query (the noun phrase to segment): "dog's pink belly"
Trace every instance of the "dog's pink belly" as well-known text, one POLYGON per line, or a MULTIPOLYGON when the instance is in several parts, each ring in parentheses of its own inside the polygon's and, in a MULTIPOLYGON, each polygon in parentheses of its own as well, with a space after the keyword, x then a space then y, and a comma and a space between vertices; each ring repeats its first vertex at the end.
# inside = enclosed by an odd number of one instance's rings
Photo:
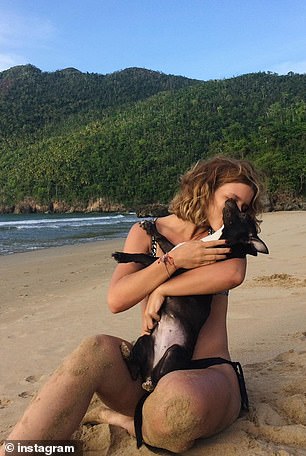
POLYGON ((153 369, 164 354, 166 350, 170 347, 175 344, 182 346, 184 346, 186 342, 186 336, 185 331, 182 325, 178 320, 171 316, 164 314, 160 322, 158 322, 158 326, 155 331, 154 338, 155 336, 154 347, 154 354, 153 369))

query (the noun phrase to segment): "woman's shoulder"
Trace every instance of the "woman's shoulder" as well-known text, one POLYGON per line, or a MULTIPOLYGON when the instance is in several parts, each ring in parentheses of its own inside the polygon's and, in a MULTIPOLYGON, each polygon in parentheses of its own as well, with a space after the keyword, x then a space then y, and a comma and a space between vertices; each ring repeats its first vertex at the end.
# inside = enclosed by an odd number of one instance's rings
POLYGON ((150 233, 150 229, 148 225, 154 225, 158 232, 166 236, 166 233, 171 233, 173 225, 173 215, 163 217, 156 219, 150 219, 142 220, 133 224, 129 232, 125 242, 124 249, 125 252, 142 253, 151 253, 152 235, 148 233, 150 233))
POLYGON ((169 214, 171 215, 163 216, 165 217, 156 218, 154 222, 155 223, 158 230, 160 233, 165 235, 165 233, 175 231, 175 230, 178 225, 178 218, 173 214, 169 214))
POLYGON ((125 252, 136 253, 146 253, 150 251, 151 237, 147 233, 142 227, 141 222, 137 222, 132 225, 129 232, 125 242, 124 249, 125 252))

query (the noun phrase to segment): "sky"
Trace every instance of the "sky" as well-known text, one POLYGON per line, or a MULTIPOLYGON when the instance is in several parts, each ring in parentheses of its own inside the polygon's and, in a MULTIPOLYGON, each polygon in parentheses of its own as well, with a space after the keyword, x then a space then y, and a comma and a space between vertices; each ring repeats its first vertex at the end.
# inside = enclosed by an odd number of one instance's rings
POLYGON ((73 67, 83 72, 105 74, 131 67, 139 67, 201 80, 220 79, 253 72, 270 71, 281 74, 306 72, 306 0, 5 0, 0 0, 0 71, 18 65, 30 63, 44 71, 53 71, 73 67))

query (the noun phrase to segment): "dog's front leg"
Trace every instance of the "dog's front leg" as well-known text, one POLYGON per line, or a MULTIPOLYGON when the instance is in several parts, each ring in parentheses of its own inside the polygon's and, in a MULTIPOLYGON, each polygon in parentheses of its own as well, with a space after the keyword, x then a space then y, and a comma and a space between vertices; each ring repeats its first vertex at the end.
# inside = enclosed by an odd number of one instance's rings
POLYGON ((157 258, 147 254, 142 254, 119 252, 113 252, 112 257, 119 263, 127 263, 134 262, 142 264, 145 266, 149 266, 151 264, 156 261, 157 258))
POLYGON ((167 349, 163 356, 154 368, 152 372, 152 383, 154 388, 160 379, 165 375, 170 372, 187 368, 190 357, 185 347, 177 344, 174 344, 167 349))

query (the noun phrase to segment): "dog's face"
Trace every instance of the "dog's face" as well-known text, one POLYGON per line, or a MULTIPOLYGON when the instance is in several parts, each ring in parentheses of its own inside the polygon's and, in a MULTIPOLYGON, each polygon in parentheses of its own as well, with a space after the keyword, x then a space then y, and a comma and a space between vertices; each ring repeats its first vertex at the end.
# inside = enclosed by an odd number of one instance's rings
POLYGON ((250 215, 245 212, 240 211, 234 199, 228 199, 223 210, 223 214, 224 228, 222 232, 222 238, 227 239, 236 256, 242 257, 248 254, 256 256, 258 252, 267 254, 269 252, 267 247, 263 241, 258 237, 255 224, 250 215))

